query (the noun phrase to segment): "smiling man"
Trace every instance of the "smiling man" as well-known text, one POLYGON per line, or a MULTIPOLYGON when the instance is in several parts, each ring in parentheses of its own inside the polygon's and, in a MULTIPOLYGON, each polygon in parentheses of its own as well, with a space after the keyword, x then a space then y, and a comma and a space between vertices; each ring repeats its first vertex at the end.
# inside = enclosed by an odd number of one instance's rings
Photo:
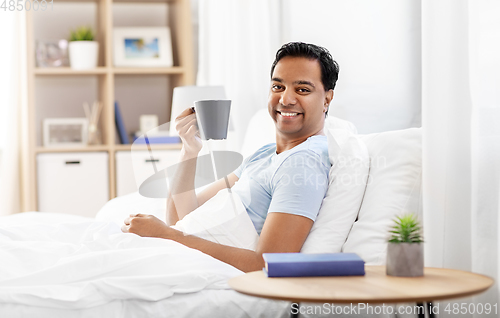
POLYGON ((153 216, 139 214, 126 219, 122 230, 144 236, 154 236, 173 240, 206 253, 243 271, 260 270, 264 265, 262 253, 300 252, 317 215, 328 186, 329 163, 326 137, 323 132, 324 121, 331 101, 339 70, 338 66, 326 49, 311 44, 292 42, 281 47, 272 66, 268 108, 276 127, 276 143, 266 145, 244 160, 241 166, 227 177, 229 186, 224 179, 215 182, 198 195, 193 191, 197 156, 202 146, 198 133, 195 116, 189 108, 176 119, 176 126, 183 143, 181 159, 184 164, 176 171, 171 191, 178 194, 169 197, 167 205, 167 220, 171 226, 228 186, 240 197, 260 237, 255 251, 222 245, 179 232, 153 216))

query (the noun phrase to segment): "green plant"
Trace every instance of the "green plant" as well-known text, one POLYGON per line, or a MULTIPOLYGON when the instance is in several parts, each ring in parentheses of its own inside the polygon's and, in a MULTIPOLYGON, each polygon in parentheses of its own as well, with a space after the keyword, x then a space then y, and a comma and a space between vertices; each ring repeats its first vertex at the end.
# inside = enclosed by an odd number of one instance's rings
POLYGON ((75 30, 71 30, 70 33, 70 41, 93 41, 94 39, 94 34, 92 28, 90 27, 81 26, 75 30))
POLYGON ((395 224, 391 227, 392 231, 388 231, 393 234, 389 240, 390 243, 419 243, 423 242, 421 235, 421 228, 420 223, 416 216, 412 213, 401 216, 399 216, 394 219, 395 224))

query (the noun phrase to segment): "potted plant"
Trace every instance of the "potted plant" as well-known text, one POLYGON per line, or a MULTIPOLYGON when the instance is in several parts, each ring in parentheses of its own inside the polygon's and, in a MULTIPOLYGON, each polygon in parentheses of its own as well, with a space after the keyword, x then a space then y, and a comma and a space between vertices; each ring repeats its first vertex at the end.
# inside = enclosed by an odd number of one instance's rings
POLYGON ((396 217, 394 224, 391 228, 390 233, 392 234, 388 242, 387 258, 386 271, 387 275, 393 276, 412 277, 423 276, 424 261, 423 252, 423 242, 421 234, 421 229, 420 222, 414 214, 410 213, 405 215, 396 217))
POLYGON ((98 42, 94 41, 94 34, 91 28, 83 26, 76 29, 70 31, 69 55, 70 59, 70 65, 72 69, 78 69, 78 70, 95 68, 97 66, 98 54, 98 42))

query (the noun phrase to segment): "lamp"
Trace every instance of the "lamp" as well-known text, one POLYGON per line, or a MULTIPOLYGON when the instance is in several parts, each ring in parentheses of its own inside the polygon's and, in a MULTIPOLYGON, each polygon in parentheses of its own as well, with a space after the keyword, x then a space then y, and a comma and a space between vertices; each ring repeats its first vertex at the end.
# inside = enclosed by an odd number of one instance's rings
POLYGON ((170 121, 170 136, 178 136, 177 132, 175 128, 175 124, 173 124, 175 120, 184 110, 193 106, 195 101, 206 100, 222 100, 226 99, 224 86, 180 86, 174 88, 173 93, 170 121))

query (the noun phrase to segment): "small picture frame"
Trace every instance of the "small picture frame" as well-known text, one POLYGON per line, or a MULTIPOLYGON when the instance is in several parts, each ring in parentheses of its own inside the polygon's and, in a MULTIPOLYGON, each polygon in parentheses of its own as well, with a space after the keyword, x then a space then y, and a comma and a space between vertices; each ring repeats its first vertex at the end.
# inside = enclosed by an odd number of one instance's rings
POLYGON ((47 118, 43 120, 43 143, 44 147, 72 147, 87 146, 88 126, 88 122, 86 118, 47 118))
POLYGON ((173 66, 172 48, 170 30, 168 27, 129 27, 125 28, 114 28, 113 32, 114 44, 113 49, 114 65, 118 67, 169 67, 173 66))

